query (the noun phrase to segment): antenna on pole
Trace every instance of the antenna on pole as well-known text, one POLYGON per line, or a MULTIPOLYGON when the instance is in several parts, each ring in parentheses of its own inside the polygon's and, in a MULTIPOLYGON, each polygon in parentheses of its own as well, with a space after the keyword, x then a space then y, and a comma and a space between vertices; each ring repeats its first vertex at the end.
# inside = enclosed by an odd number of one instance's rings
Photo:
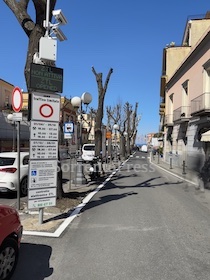
POLYGON ((46 11, 46 15, 45 26, 46 28, 45 37, 48 37, 49 35, 50 27, 49 18, 50 4, 50 0, 47 0, 46 11))

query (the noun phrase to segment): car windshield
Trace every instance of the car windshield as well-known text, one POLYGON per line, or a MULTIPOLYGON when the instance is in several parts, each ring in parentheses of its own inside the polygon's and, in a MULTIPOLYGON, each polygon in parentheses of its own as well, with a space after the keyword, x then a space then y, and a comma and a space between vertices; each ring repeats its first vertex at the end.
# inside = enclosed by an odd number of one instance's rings
POLYGON ((15 158, 1 157, 0 158, 0 166, 6 166, 13 165, 15 160, 15 158))
POLYGON ((86 145, 88 146, 84 146, 83 149, 83 150, 88 151, 94 151, 95 150, 95 146, 93 145, 86 145))

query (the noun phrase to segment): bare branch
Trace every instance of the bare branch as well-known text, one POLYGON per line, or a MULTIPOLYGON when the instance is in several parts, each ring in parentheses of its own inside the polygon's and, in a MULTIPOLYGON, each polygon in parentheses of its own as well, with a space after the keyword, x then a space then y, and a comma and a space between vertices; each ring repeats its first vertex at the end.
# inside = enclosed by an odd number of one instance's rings
POLYGON ((31 18, 27 12, 27 11, 29 0, 16 1, 14 0, 4 0, 5 4, 9 7, 14 14, 18 21, 21 26, 28 37, 29 37, 35 25, 31 18))
POLYGON ((104 86, 104 92, 106 92, 107 88, 110 78, 111 74, 113 73, 113 69, 111 67, 110 69, 106 79, 104 86))

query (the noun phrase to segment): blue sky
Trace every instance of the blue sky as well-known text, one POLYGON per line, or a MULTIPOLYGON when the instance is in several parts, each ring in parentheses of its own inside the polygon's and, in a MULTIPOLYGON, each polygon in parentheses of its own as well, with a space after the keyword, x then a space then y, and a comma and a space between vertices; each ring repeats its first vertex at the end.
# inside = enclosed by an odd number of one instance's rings
MULTIPOLYGON (((105 99, 105 106, 113 106, 120 102, 128 102, 134 106, 137 101, 139 103, 138 114, 142 116, 138 129, 138 142, 142 142, 142 136, 151 132, 157 132, 159 123, 160 81, 162 62, 162 49, 173 40, 178 46, 181 42, 186 22, 189 16, 204 15, 210 8, 209 0, 178 0, 174 1, 162 0, 152 0, 148 1, 134 0, 57 0, 56 10, 61 8, 69 23, 61 28, 69 40, 62 42, 58 42, 58 49, 56 66, 64 69, 64 86, 63 95, 67 97, 81 96, 82 92, 89 91, 93 97, 91 107, 97 108, 98 95, 96 81, 90 67, 94 66, 97 72, 102 72, 104 81, 110 68, 114 69, 111 77, 105 99)), ((3 1, 0 1, 0 7, 1 15, 0 20, 1 28, 1 64, 0 77, 10 83, 21 88, 26 91, 24 72, 28 40, 15 17, 3 1)), ((31 17, 34 14, 31 6, 31 17)))

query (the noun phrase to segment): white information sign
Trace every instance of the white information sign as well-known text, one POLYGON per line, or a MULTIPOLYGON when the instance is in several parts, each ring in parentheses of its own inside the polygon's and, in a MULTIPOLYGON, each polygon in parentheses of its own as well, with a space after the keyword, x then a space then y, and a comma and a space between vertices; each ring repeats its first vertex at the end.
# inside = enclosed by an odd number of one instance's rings
POLYGON ((31 189, 36 189, 41 188, 43 189, 52 187, 56 187, 57 183, 57 160, 38 161, 30 160, 29 165, 29 194, 31 189))
POLYGON ((37 121, 31 121, 30 139, 33 140, 54 140, 58 140, 58 135, 59 127, 58 123, 49 122, 37 121))
POLYGON ((32 114, 31 118, 34 120, 48 121, 52 121, 59 122, 60 114, 60 96, 56 94, 46 93, 39 93, 35 92, 33 93, 32 94, 32 114))
POLYGON ((33 189, 30 190, 28 198, 31 199, 37 199, 49 197, 53 197, 56 196, 56 188, 52 187, 54 188, 37 189, 33 190, 33 189))
POLYGON ((13 115, 13 121, 22 121, 23 117, 22 112, 18 112, 20 113, 15 113, 11 114, 13 115))
POLYGON ((73 135, 72 137, 72 134, 68 133, 65 133, 64 135, 64 139, 72 139, 73 135))
POLYGON ((58 157, 58 142, 56 141, 47 141, 31 140, 30 143, 30 159, 57 159, 58 157))
POLYGON ((55 206, 56 204, 56 197, 52 197, 50 198, 34 199, 30 200, 29 198, 28 203, 28 209, 41 208, 52 206, 55 206))

